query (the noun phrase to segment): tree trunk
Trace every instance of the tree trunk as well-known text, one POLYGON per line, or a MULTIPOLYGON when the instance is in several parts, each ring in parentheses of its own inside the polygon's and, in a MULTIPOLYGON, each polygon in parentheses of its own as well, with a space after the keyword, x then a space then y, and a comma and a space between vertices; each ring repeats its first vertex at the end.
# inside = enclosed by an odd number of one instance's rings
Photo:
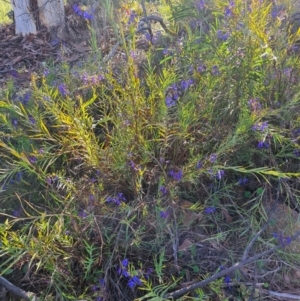
POLYGON ((12 7, 14 12, 15 24, 15 33, 20 34, 24 36, 30 34, 36 34, 42 24, 47 28, 55 26, 59 26, 64 20, 64 7, 63 0, 11 0, 12 7))

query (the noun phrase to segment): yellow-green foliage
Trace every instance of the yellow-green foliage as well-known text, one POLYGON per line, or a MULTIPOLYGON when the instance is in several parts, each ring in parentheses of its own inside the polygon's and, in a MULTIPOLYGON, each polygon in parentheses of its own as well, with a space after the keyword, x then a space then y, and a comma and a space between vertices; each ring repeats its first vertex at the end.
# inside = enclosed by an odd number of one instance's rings
POLYGON ((10 2, 10 1, 3 0, 1 1, 0 2, 0 24, 10 23, 11 21, 7 15, 7 14, 11 9, 12 8, 10 2))

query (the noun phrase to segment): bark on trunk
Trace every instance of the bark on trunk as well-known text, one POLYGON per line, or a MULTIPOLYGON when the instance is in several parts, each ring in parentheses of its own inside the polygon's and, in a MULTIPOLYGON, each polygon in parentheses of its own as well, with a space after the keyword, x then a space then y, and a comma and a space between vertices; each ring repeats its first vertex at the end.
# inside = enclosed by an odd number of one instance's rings
POLYGON ((24 36, 30 34, 36 34, 39 29, 40 25, 44 25, 48 28, 55 26, 59 26, 64 20, 64 7, 63 0, 11 0, 12 7, 14 12, 15 24, 15 30, 16 34, 20 34, 24 36))
POLYGON ((52 27, 53 26, 57 26, 61 24, 64 20, 64 7, 63 0, 50 1, 48 0, 38 0, 39 14, 39 18, 40 22, 48 28, 52 27))
POLYGON ((31 33, 36 34, 37 29, 36 28, 36 24, 32 13, 30 7, 30 1, 32 0, 11 0, 12 7, 14 12, 15 24, 15 33, 17 34, 21 34, 24 36, 31 33))

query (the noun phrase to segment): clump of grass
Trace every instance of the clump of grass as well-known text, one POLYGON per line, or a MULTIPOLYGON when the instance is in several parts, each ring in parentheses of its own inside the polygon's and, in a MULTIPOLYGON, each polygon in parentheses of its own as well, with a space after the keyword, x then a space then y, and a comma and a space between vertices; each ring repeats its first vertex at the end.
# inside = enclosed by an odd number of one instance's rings
MULTIPOLYGON (((179 35, 161 33, 157 45, 153 44, 140 62, 137 53, 134 30, 139 16, 127 23, 129 34, 119 33, 119 50, 122 56, 113 55, 108 61, 104 56, 97 71, 89 65, 75 71, 64 65, 60 66, 60 76, 51 68, 39 78, 32 78, 31 90, 18 96, 12 83, 0 102, 1 133, 1 220, 1 271, 4 276, 19 279, 29 277, 28 290, 37 290, 45 296, 55 296, 61 300, 87 299, 92 300, 163 300, 167 293, 186 283, 206 278, 240 260, 251 239, 261 228, 266 220, 265 207, 271 200, 282 201, 298 209, 298 199, 299 123, 297 113, 299 109, 298 55, 289 51, 288 38, 270 37, 274 31, 284 31, 280 19, 273 18, 270 4, 254 0, 249 8, 241 1, 227 3, 216 1, 212 3, 187 1, 169 5, 161 2, 159 10, 172 14, 167 24, 179 35)), ((229 295, 228 284, 239 279, 247 282, 247 276, 237 272, 211 282, 208 286, 189 293, 191 300, 223 300, 229 295)), ((283 233, 273 237, 266 232, 248 252, 260 253, 278 243, 290 241, 283 233)), ((286 250, 276 255, 282 263, 297 266, 297 257, 286 250)), ((263 258, 254 264, 258 274, 272 269, 272 265, 263 258)), ((272 287, 271 277, 263 280, 272 287)), ((150 2, 146 8, 154 9, 150 2)), ((237 289, 234 294, 243 294, 237 289)))

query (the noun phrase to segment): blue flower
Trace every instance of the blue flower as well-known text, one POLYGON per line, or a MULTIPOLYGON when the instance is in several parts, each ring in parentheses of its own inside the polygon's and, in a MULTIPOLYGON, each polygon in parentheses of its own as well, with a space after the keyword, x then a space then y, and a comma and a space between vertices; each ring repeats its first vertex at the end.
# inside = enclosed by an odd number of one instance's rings
POLYGON ((202 161, 198 161, 196 164, 196 168, 199 169, 203 167, 203 162, 202 161))
POLYGON ((124 259, 123 261, 122 259, 122 265, 125 267, 127 267, 129 262, 128 259, 124 259))
POLYGON ((224 13, 225 17, 228 17, 229 18, 233 16, 233 13, 230 7, 228 5, 226 8, 225 6, 224 13))
POLYGON ((300 155, 300 151, 297 149, 296 148, 293 152, 296 157, 299 157, 300 155))
POLYGON ((227 285, 231 282, 231 278, 227 275, 224 277, 224 281, 226 285, 227 283, 227 285))
POLYGON ((245 177, 244 178, 240 178, 238 181, 238 184, 241 185, 246 185, 249 181, 249 179, 245 177))
POLYGON ((213 76, 221 75, 220 74, 220 73, 219 69, 217 65, 215 65, 212 67, 212 71, 211 72, 213 76))
POLYGON ((22 96, 19 97, 19 101, 24 105, 27 105, 31 97, 31 92, 28 92, 26 93, 22 96))
POLYGON ((195 4, 197 5, 195 5, 198 10, 203 10, 205 7, 205 1, 204 0, 200 0, 195 4))
POLYGON ((34 125, 36 124, 36 121, 33 116, 30 115, 28 118, 31 124, 34 125))
POLYGON ((260 148, 267 148, 265 149, 269 148, 269 143, 268 143, 264 141, 259 141, 257 145, 257 149, 258 148, 262 149, 260 148))
POLYGON ((291 243, 291 237, 285 237, 281 234, 283 233, 273 233, 273 237, 283 246, 285 246, 291 243))
POLYGON ((79 6, 75 4, 72 6, 72 7, 75 14, 79 15, 81 12, 81 10, 79 6))
POLYGON ((85 11, 83 13, 83 18, 86 20, 92 20, 94 17, 92 13, 87 13, 89 12, 85 11))
POLYGON ((130 14, 129 19, 127 25, 129 25, 135 22, 135 21, 137 17, 137 15, 135 11, 133 9, 130 14))
POLYGON ((266 130, 268 126, 268 122, 266 121, 261 123, 256 123, 252 126, 252 130, 255 131, 262 131, 266 130))
POLYGON ((110 203, 111 202, 116 203, 114 204, 119 205, 122 203, 120 202, 125 202, 126 200, 125 195, 124 197, 123 193, 118 193, 117 196, 113 197, 108 197, 106 200, 106 202, 110 203))
POLYGON ((160 213, 159 213, 161 218, 165 219, 168 218, 169 214, 169 212, 167 211, 160 211, 160 213))
POLYGON ((219 180, 223 179, 222 178, 225 174, 224 170, 218 170, 216 174, 217 179, 219 180))
POLYGON ((28 157, 29 162, 33 164, 35 164, 37 162, 37 158, 35 156, 32 156, 28 157))
POLYGON ((217 159, 217 154, 214 153, 210 155, 209 161, 212 163, 214 163, 217 159))
POLYGON ((207 214, 213 214, 216 210, 216 208, 214 207, 208 207, 203 211, 207 214))
POLYGON ((207 67, 205 67, 207 66, 203 64, 199 64, 197 68, 197 70, 200 74, 201 73, 205 72, 207 67))
POLYGON ((249 106, 252 111, 257 111, 261 109, 262 107, 258 100, 258 98, 253 98, 249 100, 248 103, 249 106))
POLYGON ((217 36, 220 40, 225 41, 229 38, 230 34, 231 33, 225 32, 227 33, 224 33, 220 30, 217 31, 217 36))
POLYGON ((172 97, 168 96, 166 98, 166 105, 167 107, 171 107, 176 105, 176 102, 172 97))
POLYGON ((134 287, 138 285, 141 286, 142 284, 142 283, 138 276, 134 276, 129 280, 128 285, 131 289, 136 288, 134 287))
POLYGON ((17 128, 18 124, 18 123, 17 119, 12 119, 12 124, 15 129, 17 128))
POLYGON ((159 189, 159 191, 160 191, 162 195, 164 195, 168 194, 168 189, 163 185, 161 185, 159 189))
POLYGON ((58 90, 60 94, 64 97, 66 97, 69 93, 69 92, 65 84, 61 84, 59 85, 58 86, 58 90))
POLYGON ((88 213, 83 209, 78 213, 78 217, 83 218, 83 219, 87 217, 88 215, 88 213))
POLYGON ((190 87, 189 86, 193 84, 195 82, 191 79, 187 79, 189 80, 182 80, 180 84, 181 88, 181 89, 186 90, 190 87))
POLYGON ((179 181, 182 179, 183 175, 183 171, 181 170, 177 172, 176 172, 172 170, 169 172, 169 176, 173 178, 174 180, 179 181))

